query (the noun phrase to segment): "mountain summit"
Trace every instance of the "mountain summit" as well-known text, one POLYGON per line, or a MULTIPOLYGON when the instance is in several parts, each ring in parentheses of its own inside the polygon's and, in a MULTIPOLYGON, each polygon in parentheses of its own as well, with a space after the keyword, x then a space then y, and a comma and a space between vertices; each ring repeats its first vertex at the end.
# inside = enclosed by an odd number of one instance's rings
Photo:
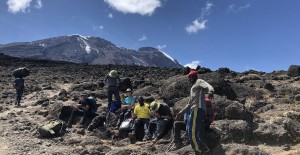
POLYGON ((130 65, 134 65, 154 67, 163 67, 174 68, 183 67, 177 61, 167 54, 155 48, 151 47, 141 47, 138 51, 125 48, 120 48, 108 41, 104 39, 97 37, 87 37, 79 35, 69 35, 29 42, 11 43, 0 46, 0 52, 8 55, 20 57, 26 57, 39 59, 43 59, 65 61, 73 62, 77 63, 100 64, 107 64, 130 65))

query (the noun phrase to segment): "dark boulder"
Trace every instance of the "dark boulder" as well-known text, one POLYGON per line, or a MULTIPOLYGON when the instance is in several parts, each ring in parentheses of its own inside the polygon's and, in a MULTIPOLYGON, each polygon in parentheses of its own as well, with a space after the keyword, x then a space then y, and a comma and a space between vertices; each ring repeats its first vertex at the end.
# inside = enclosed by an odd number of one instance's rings
POLYGON ((170 101, 171 102, 175 99, 189 96, 191 84, 189 82, 187 77, 185 76, 175 76, 168 79, 169 80, 164 80, 162 83, 162 84, 159 89, 159 92, 162 98, 163 98, 170 101))
POLYGON ((213 86, 215 91, 214 93, 219 95, 221 96, 225 96, 228 98, 226 99, 235 100, 237 96, 236 95, 234 91, 231 87, 229 83, 225 81, 223 76, 221 74, 217 73, 206 73, 208 74, 203 74, 199 76, 199 78, 204 80, 208 82, 209 84, 213 86))
POLYGON ((264 88, 270 91, 274 91, 274 86, 270 83, 265 83, 264 88))
POLYGON ((283 123, 288 121, 287 118, 277 117, 279 118, 273 118, 273 120, 263 123, 259 123, 257 127, 253 132, 254 142, 259 143, 265 143, 268 145, 281 145, 288 144, 292 143, 292 139, 290 134, 289 131, 285 129, 285 123, 283 123))
POLYGON ((254 97, 256 99, 260 99, 262 98, 262 94, 261 96, 260 92, 256 91, 255 89, 242 84, 231 83, 230 85, 233 91, 237 98, 238 99, 242 99, 248 97, 254 97))
POLYGON ((300 75, 300 66, 298 65, 291 65, 288 70, 288 71, 287 75, 291 77, 295 77, 300 75))
POLYGON ((225 108, 225 118, 239 120, 244 120, 250 123, 254 122, 253 121, 253 113, 248 110, 245 106, 237 102, 235 102, 229 105, 229 106, 225 108))
POLYGON ((220 121, 215 121, 211 126, 212 128, 217 130, 221 138, 221 143, 233 143, 231 142, 240 143, 246 143, 251 141, 252 135, 252 129, 251 124, 245 121, 241 120, 218 120, 220 121))

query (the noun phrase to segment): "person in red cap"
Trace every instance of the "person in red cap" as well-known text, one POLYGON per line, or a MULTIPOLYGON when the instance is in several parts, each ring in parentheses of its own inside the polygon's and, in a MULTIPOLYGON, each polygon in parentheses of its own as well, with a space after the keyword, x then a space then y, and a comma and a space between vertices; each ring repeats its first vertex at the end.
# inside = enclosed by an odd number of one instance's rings
POLYGON ((213 95, 214 89, 210 84, 203 80, 198 78, 197 72, 193 70, 192 69, 188 75, 188 79, 193 85, 190 92, 190 99, 188 103, 185 108, 182 109, 177 115, 175 119, 179 121, 180 119, 181 121, 184 113, 186 117, 186 132, 190 143, 196 155, 199 155, 204 154, 209 152, 209 148, 208 148, 203 140, 205 138, 203 138, 205 130, 205 115, 206 109, 205 94, 207 91, 209 95, 209 98, 213 98, 213 95))

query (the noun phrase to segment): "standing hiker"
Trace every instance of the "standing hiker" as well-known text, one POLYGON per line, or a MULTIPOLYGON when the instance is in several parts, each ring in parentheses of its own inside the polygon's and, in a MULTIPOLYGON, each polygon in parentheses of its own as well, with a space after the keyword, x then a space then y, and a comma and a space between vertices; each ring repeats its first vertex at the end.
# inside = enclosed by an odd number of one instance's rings
POLYGON ((104 80, 108 85, 108 91, 107 89, 108 97, 108 109, 110 109, 110 105, 112 101, 112 95, 114 95, 118 103, 121 104, 119 92, 117 87, 121 80, 120 79, 116 70, 111 70, 106 76, 104 80))
POLYGON ((182 115, 186 113, 187 114, 186 131, 189 141, 196 155, 200 155, 209 152, 209 148, 208 148, 203 140, 204 140, 205 128, 205 120, 204 122, 205 117, 206 107, 205 96, 205 92, 209 92, 209 98, 213 98, 213 96, 214 88, 209 84, 205 81, 201 79, 198 79, 198 76, 196 71, 192 70, 188 75, 189 80, 193 85, 190 92, 190 99, 186 107, 179 112, 176 117, 176 120, 182 120, 182 115))
POLYGON ((20 104, 24 90, 25 86, 24 85, 24 79, 22 77, 18 77, 14 80, 13 85, 16 90, 16 97, 15 106, 20 106, 20 104))

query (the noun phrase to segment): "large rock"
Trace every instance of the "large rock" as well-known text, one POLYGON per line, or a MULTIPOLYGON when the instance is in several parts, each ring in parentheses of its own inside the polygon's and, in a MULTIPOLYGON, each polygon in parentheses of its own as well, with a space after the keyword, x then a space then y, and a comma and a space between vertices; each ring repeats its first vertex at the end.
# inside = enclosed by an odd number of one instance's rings
POLYGON ((237 102, 235 102, 229 105, 229 106, 225 108, 225 118, 239 120, 244 120, 250 123, 253 122, 253 113, 248 110, 245 106, 237 102))
POLYGON ((158 94, 159 91, 158 88, 157 88, 153 86, 146 86, 146 87, 139 89, 135 90, 133 93, 134 96, 151 96, 151 94, 158 94))
POLYGON ((85 83, 77 84, 73 85, 70 89, 73 91, 80 91, 89 90, 93 91, 96 90, 97 86, 97 84, 95 83, 87 82, 83 82, 85 83))
POLYGON ((183 98, 175 103, 173 107, 173 113, 176 114, 186 106, 189 100, 189 97, 184 97, 186 98, 183 98))
POLYGON ((263 123, 259 123, 258 126, 253 132, 254 141, 257 143, 265 143, 269 145, 281 145, 288 144, 292 143, 292 136, 291 136, 289 131, 285 128, 285 124, 289 122, 290 121, 288 118, 280 117, 274 117, 276 118, 272 118, 270 121, 263 123))
POLYGON ((261 93, 257 91, 253 88, 246 86, 242 84, 231 83, 230 85, 233 90, 234 94, 236 95, 238 100, 242 100, 248 97, 253 97, 257 99, 261 99, 262 97, 261 93))
POLYGON ((191 85, 189 82, 187 77, 185 76, 175 76, 168 79, 169 80, 165 80, 162 82, 162 86, 159 89, 159 91, 161 95, 164 99, 171 101, 169 102, 174 102, 174 99, 179 98, 185 97, 189 96, 189 92, 190 92, 191 85))
POLYGON ((219 121, 215 121, 211 126, 212 128, 217 130, 220 135, 221 139, 221 143, 229 143, 233 142, 240 143, 246 143, 251 141, 252 137, 252 129, 251 124, 248 123, 248 122, 241 120, 217 120, 219 121))
POLYGON ((291 65, 288 70, 288 74, 287 72, 288 76, 295 77, 300 75, 300 66, 298 65, 291 65))
POLYGON ((226 144, 222 147, 224 151, 225 149, 225 154, 228 155, 270 155, 270 154, 262 150, 257 146, 251 146, 240 144, 226 144))
POLYGON ((231 87, 228 82, 225 81, 223 76, 219 73, 206 73, 208 74, 203 74, 198 77, 206 81, 211 85, 213 86, 215 91, 214 93, 220 95, 220 96, 224 96, 231 100, 235 100, 237 96, 236 95, 234 91, 231 87))

